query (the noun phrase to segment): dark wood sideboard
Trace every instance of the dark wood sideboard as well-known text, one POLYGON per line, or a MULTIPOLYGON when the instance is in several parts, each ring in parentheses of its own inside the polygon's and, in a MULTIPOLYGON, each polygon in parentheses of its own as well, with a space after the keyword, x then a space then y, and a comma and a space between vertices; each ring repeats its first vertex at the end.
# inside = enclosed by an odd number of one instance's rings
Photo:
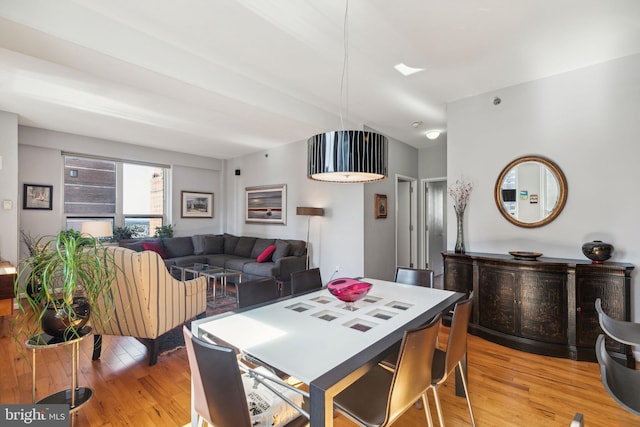
MULTIPOLYGON (((604 311, 614 318, 630 321, 631 317, 630 276, 634 266, 630 264, 609 262, 602 264, 593 264, 588 260, 559 259, 542 257, 535 260, 517 260, 509 254, 465 253, 443 252, 444 264, 444 289, 462 292, 474 291, 473 312, 469 332, 505 346, 533 353, 579 360, 595 361, 595 340, 601 332, 595 307, 595 299, 601 298, 604 311)), ((628 365, 635 364, 631 348, 607 339, 607 347, 619 357, 626 357, 628 365)))

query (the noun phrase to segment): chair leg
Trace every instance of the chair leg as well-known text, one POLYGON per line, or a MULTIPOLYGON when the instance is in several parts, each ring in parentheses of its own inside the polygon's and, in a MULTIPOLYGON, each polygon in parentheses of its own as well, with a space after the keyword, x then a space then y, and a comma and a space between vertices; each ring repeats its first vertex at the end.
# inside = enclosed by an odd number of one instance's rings
POLYGON ((157 363, 157 359, 158 357, 160 340, 157 338, 152 340, 151 341, 149 347, 150 354, 149 357, 149 366, 153 366, 157 363))
POLYGON ((102 335, 96 334, 94 336, 94 345, 92 357, 92 360, 96 360, 100 359, 101 354, 102 340, 102 335))
POLYGON ((427 416, 428 425, 429 427, 433 427, 433 422, 430 411, 430 407, 429 406, 427 392, 425 391, 422 396, 422 404, 425 410, 426 418, 427 416))
POLYGON ((457 365, 459 370, 461 379, 463 384, 466 398, 471 419, 471 423, 472 427, 475 427, 475 422, 469 395, 467 383, 463 370, 461 361, 457 365))
POLYGON ((439 421, 440 427, 444 427, 444 421, 443 419, 441 406, 437 390, 437 386, 433 388, 434 398, 436 405, 437 412, 439 421))

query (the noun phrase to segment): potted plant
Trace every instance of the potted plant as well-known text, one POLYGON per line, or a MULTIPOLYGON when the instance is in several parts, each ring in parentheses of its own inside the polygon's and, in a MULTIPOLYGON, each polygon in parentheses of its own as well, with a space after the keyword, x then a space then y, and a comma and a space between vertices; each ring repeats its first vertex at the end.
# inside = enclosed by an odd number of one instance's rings
POLYGON ((20 262, 14 286, 16 295, 21 295, 22 299, 18 299, 20 313, 14 320, 14 338, 24 337, 28 338, 38 333, 40 328, 47 334, 65 339, 76 338, 91 316, 93 323, 107 321, 112 304, 110 288, 115 276, 116 267, 111 253, 96 238, 84 236, 74 230, 60 231, 56 236, 43 236, 35 241, 35 247, 39 248, 36 254, 28 257, 20 262), (30 293, 27 286, 36 282, 40 285, 30 293))
POLYGON ((169 238, 173 237, 173 230, 172 225, 168 224, 169 225, 164 225, 159 227, 155 227, 155 232, 154 237, 161 238, 169 238))

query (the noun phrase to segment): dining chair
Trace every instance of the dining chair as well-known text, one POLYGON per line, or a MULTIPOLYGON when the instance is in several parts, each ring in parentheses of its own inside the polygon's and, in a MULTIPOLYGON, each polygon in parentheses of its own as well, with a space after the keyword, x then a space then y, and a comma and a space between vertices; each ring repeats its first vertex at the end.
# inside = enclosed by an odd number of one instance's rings
POLYGON ((315 268, 311 269, 291 273, 291 294, 295 295, 321 289, 323 285, 319 268, 315 268))
POLYGON ((611 338, 621 343, 629 345, 640 345, 640 324, 632 322, 615 319, 607 315, 602 308, 602 303, 600 298, 597 298, 595 302, 595 307, 598 314, 599 323, 603 331, 611 338))
POLYGON ((463 386, 471 419, 472 426, 476 426, 471 405, 465 373, 463 368, 462 361, 467 352, 467 333, 471 313, 473 297, 473 291, 468 298, 457 303, 454 308, 446 348, 444 351, 436 348, 433 359, 432 366, 432 383, 435 401, 440 425, 444 426, 442 411, 438 394, 438 388, 445 383, 450 374, 454 373, 457 366, 463 386))
POLYGON ((402 339, 400 352, 396 364, 397 368, 391 372, 377 365, 375 366, 334 398, 335 408, 360 425, 370 427, 376 427, 387 426, 393 423, 418 400, 422 400, 429 427, 433 426, 426 393, 431 386, 431 361, 434 354, 441 315, 439 313, 431 322, 412 330, 405 331, 402 339))
POLYGON ((279 298, 279 287, 274 277, 265 278, 240 282, 236 284, 236 294, 237 308, 240 309, 259 304, 265 303, 279 298))
POLYGON ((397 267, 394 281, 398 283, 428 287, 433 287, 434 279, 434 274, 433 270, 427 269, 417 269, 402 267, 397 267))
MULTIPOLYGON (((185 326, 183 330, 193 385, 193 401, 195 411, 198 416, 198 426, 202 427, 204 420, 209 425, 219 427, 251 427, 253 423, 252 418, 256 411, 256 404, 251 396, 247 395, 236 354, 233 349, 207 342, 194 336, 189 329, 185 326)), ((291 405, 299 414, 286 424, 286 427, 294 427, 303 426, 308 423, 308 414, 304 408, 308 407, 307 394, 289 385, 247 369, 255 374, 251 378, 264 386, 260 390, 260 394, 269 398, 280 397, 285 405, 291 405), (273 386, 269 386, 267 382, 272 382, 277 385, 302 394, 304 403, 302 408, 286 400, 292 400, 274 392, 273 386), (269 392, 274 394, 269 396, 269 392)), ((257 383, 249 392, 256 393, 257 383)), ((271 407, 273 413, 278 412, 277 408, 271 407)))
POLYGON ((640 384, 640 371, 627 367, 622 364, 615 361, 606 350, 604 334, 600 334, 597 339, 595 347, 596 355, 600 368, 601 380, 605 389, 612 398, 621 406, 628 411, 638 416, 640 416, 640 384))
POLYGON ((570 427, 584 427, 584 417, 582 413, 576 413, 570 425, 570 427))

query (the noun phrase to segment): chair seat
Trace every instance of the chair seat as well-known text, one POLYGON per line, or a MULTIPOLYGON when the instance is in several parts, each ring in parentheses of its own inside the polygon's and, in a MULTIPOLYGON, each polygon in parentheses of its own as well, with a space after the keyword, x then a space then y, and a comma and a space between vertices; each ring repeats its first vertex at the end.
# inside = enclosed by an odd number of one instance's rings
POLYGON ((380 426, 385 418, 387 394, 383 393, 371 393, 371 390, 388 390, 391 386, 394 374, 380 367, 374 367, 349 387, 348 391, 338 394, 334 399, 336 406, 341 410, 357 420, 360 424, 370 427, 380 426))

